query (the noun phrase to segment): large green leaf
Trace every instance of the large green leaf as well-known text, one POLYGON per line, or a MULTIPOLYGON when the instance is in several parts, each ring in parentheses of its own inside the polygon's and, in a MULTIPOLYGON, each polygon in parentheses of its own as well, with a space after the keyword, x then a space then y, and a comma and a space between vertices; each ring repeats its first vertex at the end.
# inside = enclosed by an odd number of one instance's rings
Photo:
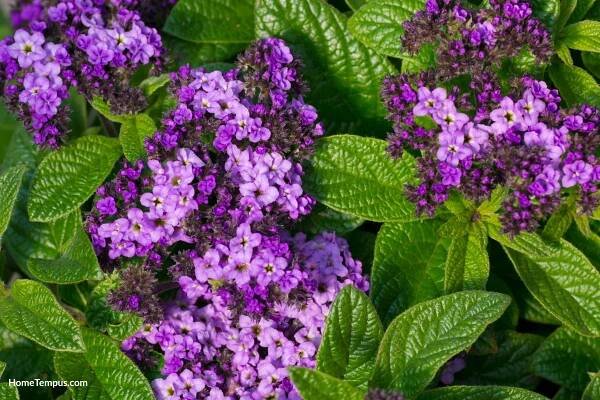
POLYGON ((28 204, 29 215, 32 221, 45 222, 56 220, 76 209, 90 197, 111 171, 115 163, 121 155, 121 147, 116 139, 100 136, 83 136, 72 145, 49 154, 40 164, 33 182, 28 204))
POLYGON ((379 349, 372 383, 378 387, 396 389, 406 396, 411 397, 425 389, 435 376, 437 371, 452 357, 473 344, 489 324, 498 319, 510 303, 510 298, 502 294, 479 291, 463 291, 418 304, 397 317, 387 329, 379 349))
POLYGON ((26 270, 29 257, 49 258, 58 257, 59 252, 54 241, 50 240, 51 236, 50 228, 46 224, 32 223, 28 220, 26 206, 29 189, 31 182, 32 169, 36 166, 38 154, 29 134, 22 129, 18 129, 12 135, 2 167, 6 169, 23 165, 26 169, 13 211, 10 223, 3 238, 3 245, 21 269, 26 270))
POLYGON ((446 293, 450 293, 462 290, 484 289, 489 275, 489 260, 487 252, 487 233, 482 223, 478 222, 470 225, 466 233, 453 239, 448 252, 448 256, 445 266, 445 279, 444 284, 446 293))
POLYGON ((444 265, 450 240, 438 237, 437 231, 441 223, 437 220, 425 220, 399 224, 384 224, 377 236, 373 266, 371 277, 371 298, 385 325, 389 324, 396 316, 411 306, 423 301, 432 299, 444 294, 444 265))
POLYGON ((531 368, 532 357, 543 341, 543 337, 539 335, 519 333, 512 331, 503 331, 497 337, 497 348, 494 353, 482 355, 468 355, 466 361, 466 368, 455 376, 455 383, 469 385, 498 385, 517 386, 530 389, 535 388, 537 381, 531 368))
POLYGON ((480 387, 474 386, 452 386, 427 391, 418 396, 416 400, 548 400, 545 396, 523 389, 511 387, 491 386, 484 386, 480 387))
POLYGON ((66 284, 71 284, 93 279, 99 279, 101 272, 100 267, 93 248, 87 234, 80 225, 77 229, 74 237, 70 240, 69 245, 61 257, 54 260, 37 259, 31 260, 28 266, 29 272, 37 279, 47 283, 66 284))
POLYGON ((138 114, 133 117, 125 121, 121 126, 119 137, 124 154, 129 161, 135 161, 139 159, 145 158, 146 154, 144 143, 145 139, 152 136, 156 131, 156 125, 150 116, 146 114, 138 114))
POLYGON ((578 248, 594 265, 598 269, 600 269, 600 236, 593 232, 587 237, 574 225, 572 225, 565 235, 565 239, 578 248))
MULTIPOLYGON (((179 52, 186 60, 189 55, 192 60, 202 63, 213 61, 228 60, 244 49, 254 38, 254 0, 179 0, 171 12, 164 27, 165 32, 182 41, 182 45, 189 49, 188 54, 179 52)), ((175 48, 175 53, 182 49, 175 48)), ((167 41, 167 46, 171 42, 167 41)))
POLYGON ((600 52, 600 21, 594 21, 586 20, 566 26, 561 33, 563 43, 570 48, 583 51, 600 52))
POLYGON ((590 380, 588 373, 600 371, 600 338, 591 338, 582 336, 562 326, 546 339, 534 356, 532 367, 536 374, 560 385, 576 391, 583 391, 590 380))
POLYGON ((20 187, 22 178, 26 168, 22 166, 17 166, 9 169, 0 175, 0 239, 8 227, 20 187))
POLYGON ((259 37, 278 36, 286 40, 301 58, 304 64, 303 72, 311 90, 306 97, 308 102, 316 106, 329 131, 360 131, 372 135, 388 133, 389 126, 385 121, 385 110, 380 98, 380 87, 383 77, 394 72, 392 65, 382 56, 369 49, 351 36, 346 27, 346 17, 330 5, 320 0, 256 0, 256 32, 259 37))
POLYGON ((546 242, 539 235, 528 233, 522 233, 511 240, 500 234, 492 228, 490 232, 496 240, 501 242, 514 265, 517 272, 528 289, 539 302, 554 316, 566 325, 585 335, 600 335, 600 298, 595 294, 600 292, 600 273, 582 253, 565 240, 554 243, 546 242))
POLYGON ((374 369, 376 356, 379 343, 383 335, 383 328, 376 311, 365 294, 350 286, 346 286, 338 295, 333 304, 327 319, 326 327, 317 357, 317 369, 332 376, 342 379, 362 389, 366 389, 374 369))
POLYGON ((548 27, 552 29, 554 26, 559 16, 560 10, 560 0, 531 0, 530 2, 532 6, 534 16, 539 19, 548 27))
POLYGON ((154 399, 151 388, 143 374, 127 356, 121 352, 117 344, 109 338, 95 331, 82 329, 83 339, 87 350, 83 354, 65 353, 56 353, 54 361, 57 374, 64 380, 85 380, 89 383, 87 387, 69 387, 74 400, 149 400, 154 399))
POLYGON ((5 379, 9 379, 28 380, 42 377, 51 371, 52 361, 52 352, 39 346, 27 339, 10 331, 0 321, 0 358, 7 363, 3 375, 5 379))
POLYGON ((0 318, 7 328, 51 350, 71 352, 82 352, 84 347, 79 326, 71 316, 62 308, 49 289, 37 282, 29 280, 16 280, 9 293, 0 294, 0 318))
POLYGON ((596 373, 592 377, 590 384, 586 388, 583 394, 582 400, 595 400, 600 399, 600 374, 596 373))
POLYGON ((298 390, 304 400, 363 400, 365 392, 353 386, 349 383, 321 372, 304 368, 295 368, 289 368, 290 376, 295 386, 298 390))
POLYGON ((408 221, 416 219, 414 205, 403 196, 405 184, 414 182, 415 176, 414 159, 406 153, 401 160, 394 160, 386 153, 387 143, 382 140, 349 135, 336 135, 319 140, 318 146, 305 179, 306 190, 314 195, 318 200, 335 210, 373 221, 408 221))
POLYGON ((64 217, 50 223, 42 223, 30 222, 27 217, 26 204, 28 192, 24 186, 21 191, 18 202, 14 211, 10 226, 5 237, 5 244, 12 257, 23 271, 28 271, 30 261, 34 259, 43 260, 54 260, 58 258, 65 252, 81 225, 81 215, 78 209, 64 217))
POLYGON ((407 56, 406 52, 401 51, 401 39, 404 33, 402 23, 411 18, 416 11, 424 8, 425 0, 406 0, 402 1, 390 0, 372 0, 355 13, 348 21, 348 27, 352 34, 362 42, 368 46, 383 54, 388 56, 401 58, 407 56))
POLYGON ((569 105, 575 105, 579 103, 587 103, 600 108, 600 87, 591 75, 581 68, 575 66, 571 66, 561 63, 556 63, 551 66, 549 70, 550 76, 552 80, 560 92, 561 97, 565 99, 569 105))

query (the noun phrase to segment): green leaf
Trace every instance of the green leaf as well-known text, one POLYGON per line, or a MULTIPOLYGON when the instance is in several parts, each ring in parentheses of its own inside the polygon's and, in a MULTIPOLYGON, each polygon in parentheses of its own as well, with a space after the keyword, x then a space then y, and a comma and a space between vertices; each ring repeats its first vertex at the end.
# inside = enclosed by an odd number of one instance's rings
POLYGON ((449 249, 445 267, 445 278, 444 285, 446 294, 462 290, 484 289, 489 275, 489 260, 487 252, 487 233, 482 223, 471 223, 466 234, 453 239, 449 249))
POLYGON ((491 236, 503 245, 522 281, 537 300, 554 316, 564 324, 576 330, 582 334, 595 336, 600 335, 600 298, 593 293, 600 293, 600 273, 581 252, 565 240, 555 243, 546 242, 539 235, 528 233, 522 233, 511 240, 490 228, 491 236))
POLYGON ((533 11, 533 15, 537 18, 541 20, 548 28, 553 28, 559 16, 560 8, 560 0, 532 0, 530 1, 533 11))
POLYGON ((364 223, 363 219, 347 214, 336 211, 319 203, 318 203, 311 213, 298 224, 297 229, 300 231, 313 234, 317 234, 324 231, 333 231, 339 234, 344 234, 354 230, 364 223))
POLYGON ((559 241, 566 233, 573 221, 575 211, 573 202, 566 202, 560 205, 558 210, 551 215, 543 229, 542 236, 547 239, 553 241, 559 241))
POLYGON ((8 151, 8 147, 13 139, 13 136, 16 131, 23 131, 24 128, 22 126, 16 119, 14 115, 7 110, 5 105, 2 101, 0 104, 0 163, 3 163, 5 157, 8 151))
POLYGON ((600 374, 596 373, 592 377, 590 384, 586 388, 584 392, 581 400, 595 400, 600 399, 600 374))
POLYGON ((0 174, 0 239, 8 227, 19 190, 25 169, 22 165, 21 166, 13 167, 0 174))
POLYGON ((381 140, 350 135, 336 135, 319 140, 318 146, 305 179, 305 186, 308 192, 314 195, 318 200, 332 209, 368 220, 381 222, 388 221, 408 221, 416 219, 414 205, 404 197, 404 185, 415 181, 414 159, 406 153, 401 160, 394 160, 386 153, 387 143, 381 140))
POLYGON ((32 221, 43 222, 52 221, 66 215, 80 206, 93 194, 96 189, 106 178, 121 155, 121 149, 119 143, 116 139, 100 136, 85 136, 80 138, 71 145, 49 154, 40 164, 33 182, 28 204, 29 215, 32 221))
POLYGON ((31 340, 51 350, 71 352, 80 352, 84 350, 80 329, 74 319, 62 308, 49 289, 37 282, 29 280, 16 280, 10 291, 10 295, 3 295, 0 299, 0 319, 10 330, 31 340))
POLYGON ((98 113, 107 119, 112 122, 123 123, 134 116, 131 114, 127 114, 121 115, 113 114, 110 110, 110 105, 103 100, 102 98, 98 97, 94 97, 92 100, 91 105, 98 113))
POLYGON ((317 358, 317 369, 322 372, 341 379, 361 389, 366 389, 374 369, 378 346, 383 334, 383 328, 376 311, 366 295, 362 292, 350 286, 346 286, 337 296, 328 315, 323 340, 320 346, 317 358))
POLYGON ((31 140, 31 136, 22 129, 18 129, 13 134, 7 150, 6 157, 2 166, 8 168, 21 165, 26 167, 26 172, 22 178, 22 182, 12 214, 12 218, 3 238, 3 243, 12 258, 23 271, 27 271, 27 262, 31 257, 48 258, 57 258, 60 253, 50 231, 48 224, 33 223, 28 220, 26 205, 32 178, 32 170, 36 165, 39 153, 31 140))
POLYGON ((600 54, 596 53, 582 52, 582 60, 588 72, 591 72, 596 78, 600 78, 600 54))
POLYGON ((170 13, 163 30, 167 33, 179 39, 183 40, 193 53, 202 56, 198 59, 200 63, 230 59, 245 48, 254 38, 254 0, 179 0, 170 13))
POLYGON ((544 378, 575 391, 583 391, 590 380, 587 372, 596 372, 600 370, 600 338, 591 338, 582 336, 564 327, 560 327, 545 340, 534 356, 532 367, 536 374, 544 378))
POLYGON ((128 160, 132 162, 146 157, 146 151, 144 145, 145 139, 152 136, 156 131, 156 125, 150 116, 146 114, 137 114, 132 118, 125 121, 121 126, 119 137, 124 154, 128 160))
POLYGON ((574 22, 579 21, 583 19, 594 4, 597 0, 577 0, 577 3, 575 8, 571 16, 570 21, 574 22))
POLYGON ((537 383, 530 365, 535 352, 543 342, 544 337, 532 334, 519 333, 512 331, 505 331, 498 334, 497 339, 498 346, 495 352, 485 355, 468 355, 466 361, 466 368, 455 376, 455 383, 463 385, 505 385, 516 386, 530 389, 534 389, 537 383))
POLYGON ((64 284, 71 284, 81 282, 87 280, 99 279, 101 272, 100 267, 93 248, 87 234, 80 225, 65 252, 61 257, 55 260, 35 259, 31 260, 28 266, 29 272, 37 279, 47 283, 64 284))
POLYGON ((569 105, 575 105, 581 103, 588 103, 593 106, 600 107, 600 87, 596 82, 593 77, 584 70, 576 66, 571 66, 560 63, 552 65, 549 70, 550 76, 560 92, 561 97, 563 97, 569 105))
POLYGON ((15 379, 28 380, 41 377, 48 374, 51 370, 52 358, 52 352, 39 346, 25 338, 10 331, 0 321, 0 358, 6 362, 6 367, 3 374, 4 379, 15 379))
POLYGON ((348 31, 346 17, 330 5, 320 0, 256 0, 256 32, 259 37, 278 36, 286 40, 304 63, 303 74, 311 90, 306 96, 306 101, 316 107, 329 132, 354 131, 367 132, 371 135, 383 134, 389 132, 389 125, 385 120, 386 111, 380 99, 380 85, 384 76, 394 73, 394 68, 386 58, 369 49, 357 40, 348 31))
POLYGON ((54 361, 57 374, 64 380, 85 380, 89 383, 87 387, 69 387, 74 400, 147 400, 154 399, 151 388, 143 374, 127 356, 121 352, 117 344, 107 337, 97 332, 87 329, 82 329, 83 339, 87 350, 83 354, 63 353, 56 353, 54 361))
POLYGON ((435 376, 437 371, 451 358, 474 343, 488 325, 499 318, 510 303, 510 298, 502 294, 479 291, 463 291, 418 304, 397 317, 390 325, 385 333, 379 349, 372 383, 378 387, 398 390, 406 396, 411 397, 425 389, 435 376))
POLYGON ((575 226, 573 226, 566 232, 565 239, 578 248, 590 261, 598 269, 600 269, 600 236, 593 232, 588 236, 583 235, 579 229, 575 226))
POLYGON ((440 226, 439 220, 424 220, 400 224, 384 224, 377 236, 373 266, 371 277, 371 298, 384 324, 388 325, 395 317, 408 308, 418 303, 435 298, 444 294, 444 266, 450 240, 438 237, 437 232, 440 226))
POLYGON ((358 10, 348 21, 348 27, 351 33, 359 40, 369 47, 384 55, 393 57, 402 58, 409 55, 401 50, 401 39, 404 33, 403 22, 410 19, 416 11, 424 9, 425 0, 405 0, 400 2, 393 0, 372 0, 358 10))
POLYGON ((566 64, 570 66, 574 65, 573 64, 573 61, 571 53, 568 47, 563 43, 557 43, 555 46, 555 50, 558 57, 566 64))
POLYGON ((143 90, 145 95, 149 97, 155 93, 156 91, 165 86, 170 82, 170 78, 169 74, 165 73, 157 76, 150 76, 140 83, 139 87, 143 90))
POLYGON ((26 204, 29 184, 25 184, 19 195, 19 199, 14 211, 10 226, 5 237, 5 244, 11 256, 23 271, 28 271, 29 265, 32 259, 54 260, 60 257, 66 250, 81 223, 81 215, 78 209, 64 217, 50 223, 42 223, 30 222, 27 217, 26 204))
POLYGON ((568 47, 576 50, 596 52, 600 52, 600 21, 594 21, 586 20, 566 26, 561 33, 562 41, 568 47))
POLYGON ((560 5, 559 14, 557 19, 556 24, 553 28, 553 35, 555 36, 560 33, 572 14, 577 4, 578 0, 561 0, 560 5))
POLYGON ((401 71, 404 75, 404 73, 413 74, 421 72, 430 69, 435 66, 436 62, 436 53, 435 48, 433 44, 424 44, 420 49, 418 53, 414 56, 404 55, 402 59, 401 71))
POLYGON ((480 387, 474 386, 451 386, 427 391, 418 396, 416 400, 548 400, 547 398, 539 394, 523 389, 511 387, 491 386, 484 386, 480 387))
POLYGON ((0 383, 0 398, 4 400, 19 400, 19 395, 18 390, 16 386, 12 386, 8 383, 0 383))
POLYGON ((289 370, 290 377, 304 400, 363 400, 365 392, 353 386, 349 383, 321 372, 305 368, 290 367, 289 370))

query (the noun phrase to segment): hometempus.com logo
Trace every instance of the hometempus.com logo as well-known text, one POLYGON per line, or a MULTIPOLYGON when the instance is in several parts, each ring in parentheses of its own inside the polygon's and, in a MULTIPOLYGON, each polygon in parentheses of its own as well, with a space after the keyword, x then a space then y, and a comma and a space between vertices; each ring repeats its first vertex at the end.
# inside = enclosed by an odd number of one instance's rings
POLYGON ((29 380, 21 380, 9 379, 8 382, 10 386, 21 387, 49 387, 53 388, 60 387, 88 387, 88 382, 83 380, 79 381, 50 380, 35 379, 29 380))

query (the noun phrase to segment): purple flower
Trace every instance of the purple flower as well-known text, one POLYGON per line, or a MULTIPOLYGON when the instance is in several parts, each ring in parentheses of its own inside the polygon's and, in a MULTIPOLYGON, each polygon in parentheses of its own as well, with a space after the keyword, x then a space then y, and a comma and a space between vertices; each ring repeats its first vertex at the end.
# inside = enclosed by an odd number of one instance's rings
POLYGON ((573 163, 565 165, 563 169, 562 185, 568 188, 578 184, 582 185, 588 183, 591 179, 594 168, 593 166, 583 161, 579 160, 573 163))
POLYGON ((437 157, 440 161, 444 161, 456 167, 460 161, 470 156, 472 152, 468 146, 464 142, 465 137, 461 134, 457 134, 446 132, 439 135, 439 142, 440 146, 437 152, 437 157))
POLYGON ((442 109, 444 103, 447 98, 447 93, 445 89, 441 88, 437 88, 432 91, 425 87, 420 87, 418 91, 418 101, 417 105, 413 109, 413 113, 415 116, 434 115, 438 110, 442 109))
POLYGON ((33 32, 32 34, 22 29, 18 29, 14 35, 14 43, 9 46, 9 52, 12 57, 18 60, 20 67, 25 68, 30 67, 35 61, 39 61, 45 58, 46 54, 43 48, 43 46, 45 39, 43 35, 39 32, 33 32))

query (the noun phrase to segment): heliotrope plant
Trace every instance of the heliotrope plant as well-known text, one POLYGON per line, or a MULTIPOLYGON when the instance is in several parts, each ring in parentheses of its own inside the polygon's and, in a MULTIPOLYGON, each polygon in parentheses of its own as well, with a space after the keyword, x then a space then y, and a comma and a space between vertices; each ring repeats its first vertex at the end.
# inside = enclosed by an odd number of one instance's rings
POLYGON ((0 44, 0 82, 9 113, 0 113, 0 276, 0 399, 86 399, 97 395, 112 400, 188 399, 451 400, 600 398, 600 352, 598 163, 600 88, 597 83, 600 3, 593 1, 317 0, 17 0, 8 14, 12 28, 0 44), (8 379, 59 379, 52 387, 14 387, 8 379), (61 382, 86 380, 86 388, 61 382))
POLYGON ((87 228, 105 265, 120 269, 122 258, 135 258, 144 264, 124 272, 122 285, 109 295, 109 302, 118 310, 139 313, 147 322, 142 330, 123 344, 123 349, 146 370, 159 362, 152 357, 155 348, 163 355, 162 378, 152 382, 157 398, 299 398, 288 377, 286 366, 313 366, 325 317, 337 292, 347 284, 367 290, 368 284, 361 274, 361 263, 352 259, 346 242, 332 234, 322 234, 310 240, 300 233, 292 237, 283 230, 291 222, 309 213, 315 201, 302 191, 302 163, 312 152, 315 138, 324 134, 315 109, 302 100, 304 86, 296 59, 282 39, 265 39, 251 46, 237 62, 237 67, 224 73, 183 67, 171 76, 170 91, 177 104, 162 120, 162 129, 145 142, 149 155, 148 163, 125 164, 114 181, 99 188, 93 211, 87 218, 87 228), (177 297, 163 307, 157 298, 161 286, 171 282, 179 286, 177 297), (152 279, 166 266, 170 280, 162 283, 152 279), (140 286, 139 281, 154 283, 140 286))

